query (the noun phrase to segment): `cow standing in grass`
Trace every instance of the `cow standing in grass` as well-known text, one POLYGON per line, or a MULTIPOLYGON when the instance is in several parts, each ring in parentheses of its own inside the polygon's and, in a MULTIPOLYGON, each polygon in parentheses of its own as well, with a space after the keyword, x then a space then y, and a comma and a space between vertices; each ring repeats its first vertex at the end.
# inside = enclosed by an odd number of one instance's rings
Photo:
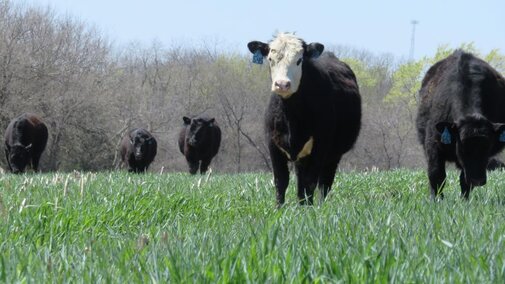
POLYGON ((129 172, 141 173, 146 171, 154 159, 157 153, 157 141, 148 131, 142 128, 136 128, 127 133, 123 139, 121 145, 120 152, 123 163, 127 166, 129 172))
POLYGON ((42 121, 41 118, 33 114, 27 113, 14 118, 9 124, 5 133, 5 152, 7 161, 9 168, 12 173, 20 173, 24 172, 27 165, 31 164, 32 169, 37 173, 40 158, 46 146, 48 138, 48 130, 46 126, 42 121))
POLYGON ((433 65, 428 71, 424 77, 419 95, 421 100, 416 121, 419 141, 423 146, 428 166, 428 173, 431 195, 434 199, 439 196, 443 198, 442 190, 446 177, 445 165, 447 161, 454 162, 461 171, 459 178, 462 198, 468 199, 471 191, 475 186, 482 186, 487 182, 486 169, 491 157, 503 149, 505 140, 505 79, 487 63, 469 53, 458 50, 451 55, 433 65))
POLYGON ((189 168, 189 172, 192 174, 196 174, 199 169, 201 174, 206 172, 214 156, 218 153, 221 141, 221 131, 214 118, 210 118, 206 116, 198 116, 190 118, 185 116, 183 118, 184 124, 179 134, 178 144, 180 151, 186 158, 189 168))
POLYGON ((293 34, 280 33, 269 43, 254 41, 248 43, 249 51, 254 54, 253 62, 260 63, 266 58, 270 67, 272 95, 266 112, 265 127, 268 145, 273 168, 277 203, 280 207, 285 201, 285 194, 289 181, 288 161, 294 162, 296 170, 298 197, 301 204, 313 204, 313 195, 317 184, 325 198, 331 188, 337 168, 343 154, 350 150, 356 142, 361 127, 361 100, 355 75, 348 65, 342 62, 329 52, 323 53, 324 46, 319 43, 307 43, 293 34))

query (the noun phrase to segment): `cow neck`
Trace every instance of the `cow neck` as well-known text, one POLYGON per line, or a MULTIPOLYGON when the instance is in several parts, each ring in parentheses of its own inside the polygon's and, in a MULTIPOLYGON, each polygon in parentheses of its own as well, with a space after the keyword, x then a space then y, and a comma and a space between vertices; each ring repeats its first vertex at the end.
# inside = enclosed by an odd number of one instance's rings
POLYGON ((284 112, 285 113, 287 118, 290 123, 300 120, 303 115, 304 111, 304 106, 301 95, 298 91, 297 93, 292 94, 288 99, 281 99, 282 105, 284 112))

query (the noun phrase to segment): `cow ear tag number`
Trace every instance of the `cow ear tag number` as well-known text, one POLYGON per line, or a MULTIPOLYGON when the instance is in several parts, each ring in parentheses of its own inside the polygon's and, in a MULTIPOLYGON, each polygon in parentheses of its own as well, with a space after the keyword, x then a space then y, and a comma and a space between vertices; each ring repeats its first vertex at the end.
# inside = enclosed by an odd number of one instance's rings
POLYGON ((253 59, 252 62, 256 64, 263 64, 263 56, 261 52, 262 51, 258 49, 258 50, 255 51, 253 55, 253 59))
MULTIPOLYGON (((441 135, 441 140, 442 144, 447 144, 445 145, 451 144, 451 135, 447 127, 445 127, 444 130, 441 135)), ((503 133, 502 134, 503 136, 503 133)))
POLYGON ((499 137, 499 141, 501 142, 505 142, 505 131, 502 131, 499 137))

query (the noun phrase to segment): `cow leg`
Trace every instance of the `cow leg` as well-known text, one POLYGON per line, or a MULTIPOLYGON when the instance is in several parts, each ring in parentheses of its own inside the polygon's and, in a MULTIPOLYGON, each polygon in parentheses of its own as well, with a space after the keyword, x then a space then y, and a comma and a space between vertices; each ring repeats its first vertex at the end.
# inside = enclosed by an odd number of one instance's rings
POLYGON ((318 185, 321 191, 322 196, 322 200, 324 200, 328 194, 334 181, 335 175, 340 159, 340 156, 337 160, 329 165, 326 165, 323 169, 321 174, 319 177, 318 181, 318 185))
POLYGON ((300 205, 307 205, 305 204, 312 205, 313 203, 313 198, 317 180, 312 178, 309 174, 307 169, 308 165, 307 160, 302 162, 297 162, 295 168, 296 168, 297 182, 297 188, 299 201, 300 205))
POLYGON ((466 200, 470 199, 469 198, 470 193, 473 188, 472 186, 467 183, 463 171, 461 171, 459 181, 460 179, 461 193, 461 197, 462 197, 466 200))
POLYGON ((285 202, 285 195, 287 187, 289 183, 289 175, 288 162, 287 158, 284 153, 281 152, 273 143, 269 143, 269 150, 272 163, 273 172, 274 178, 274 182, 276 189, 276 201, 278 207, 282 206, 285 202))
POLYGON ((445 183, 446 176, 445 167, 445 160, 442 159, 438 153, 427 153, 428 161, 428 176, 430 184, 431 197, 435 201, 437 197, 444 198, 442 191, 443 187, 445 183))
POLYGON ((34 172, 38 172, 39 163, 40 159, 42 153, 33 153, 32 158, 32 168, 34 172))
POLYGON ((10 162, 9 156, 9 152, 6 148, 5 150, 5 153, 7 162, 10 172, 12 172, 12 168, 10 162))
POLYGON ((208 158, 210 159, 204 159, 201 161, 200 168, 200 173, 202 174, 206 173, 206 172, 208 169, 211 162, 212 158, 208 158))

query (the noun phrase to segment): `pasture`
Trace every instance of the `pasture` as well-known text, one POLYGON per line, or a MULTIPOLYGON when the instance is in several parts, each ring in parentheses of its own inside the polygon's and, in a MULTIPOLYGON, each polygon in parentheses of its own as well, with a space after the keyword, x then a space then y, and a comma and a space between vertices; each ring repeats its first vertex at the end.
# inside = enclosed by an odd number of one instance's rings
POLYGON ((19 282, 152 282, 240 283, 361 282, 420 282, 424 283, 463 282, 481 283, 502 282, 505 278, 505 181, 503 172, 490 173, 487 185, 476 189, 467 203, 460 199, 456 172, 449 173, 445 200, 436 204, 430 201, 425 171, 398 170, 387 172, 337 174, 332 190, 326 202, 304 207, 297 205, 293 176, 286 197, 286 205, 280 209, 275 208, 274 188, 271 173, 197 176, 179 173, 138 175, 122 172, 92 173, 0 175, 0 282, 19 282))

